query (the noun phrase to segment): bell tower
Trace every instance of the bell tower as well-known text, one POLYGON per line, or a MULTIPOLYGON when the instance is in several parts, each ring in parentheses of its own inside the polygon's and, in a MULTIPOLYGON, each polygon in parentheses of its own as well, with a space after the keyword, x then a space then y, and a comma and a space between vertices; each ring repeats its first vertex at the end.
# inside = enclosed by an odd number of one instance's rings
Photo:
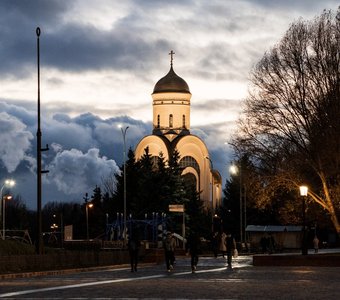
POLYGON ((170 69, 168 73, 156 83, 152 94, 153 104, 153 134, 158 135, 165 135, 171 142, 176 136, 181 135, 190 134, 190 104, 191 94, 188 86, 184 79, 183 79, 176 74, 173 68, 173 57, 175 53, 171 50, 169 54, 170 56, 170 69))

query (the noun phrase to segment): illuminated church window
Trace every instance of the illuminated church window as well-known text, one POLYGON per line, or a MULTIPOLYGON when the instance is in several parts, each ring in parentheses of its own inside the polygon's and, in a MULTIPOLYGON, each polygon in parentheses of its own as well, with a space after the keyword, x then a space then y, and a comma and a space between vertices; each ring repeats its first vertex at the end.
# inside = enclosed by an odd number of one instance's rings
POLYGON ((192 167, 196 170, 198 174, 200 173, 200 169, 199 165, 195 159, 193 157, 189 156, 184 156, 180 161, 180 165, 184 170, 187 167, 192 167))

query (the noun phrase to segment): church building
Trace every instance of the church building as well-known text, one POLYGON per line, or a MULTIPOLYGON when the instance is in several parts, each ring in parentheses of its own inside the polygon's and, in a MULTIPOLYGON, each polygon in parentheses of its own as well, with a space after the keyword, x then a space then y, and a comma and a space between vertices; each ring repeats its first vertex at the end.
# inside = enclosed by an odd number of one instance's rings
POLYGON ((168 73, 158 81, 154 87, 152 95, 153 104, 153 130, 152 134, 144 137, 138 144, 135 151, 137 161, 143 156, 144 152, 148 146, 150 156, 158 157, 161 152, 166 161, 171 157, 171 154, 176 148, 180 156, 180 165, 183 169, 182 175, 189 177, 188 179, 194 182, 206 209, 215 211, 216 207, 221 206, 222 184, 221 176, 218 171, 213 169, 213 165, 207 148, 203 140, 190 133, 190 109, 191 95, 189 87, 185 80, 180 77, 175 73, 173 65, 173 50, 170 53, 170 69, 168 73))

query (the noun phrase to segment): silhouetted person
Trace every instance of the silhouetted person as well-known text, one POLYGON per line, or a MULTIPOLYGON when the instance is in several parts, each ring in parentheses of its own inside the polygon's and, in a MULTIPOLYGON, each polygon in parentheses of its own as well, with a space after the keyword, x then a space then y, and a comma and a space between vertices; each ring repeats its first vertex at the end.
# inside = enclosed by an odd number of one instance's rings
POLYGON ((201 250, 201 243, 200 238, 198 234, 194 232, 192 232, 189 236, 187 242, 187 249, 189 252, 191 256, 191 267, 192 273, 195 273, 197 266, 199 258, 199 254, 201 250))
POLYGON ((216 259, 218 255, 219 241, 219 234, 218 232, 214 232, 212 238, 212 248, 214 255, 214 256, 216 259))
POLYGON ((169 272, 173 269, 175 258, 175 254, 176 242, 175 238, 171 232, 168 232, 166 237, 164 241, 164 248, 165 258, 167 270, 169 272))
POLYGON ((270 249, 268 249, 270 254, 275 252, 275 241, 274 237, 270 234, 270 236, 268 238, 268 248, 270 249))
POLYGON ((315 234, 315 236, 313 240, 314 252, 317 253, 318 253, 319 245, 319 240, 315 234))
POLYGON ((226 253, 227 250, 226 245, 226 238, 227 236, 224 231, 223 231, 220 236, 219 249, 222 253, 223 258, 224 257, 226 253))
POLYGON ((137 232, 134 232, 130 237, 128 241, 128 248, 130 257, 131 271, 132 272, 137 272, 138 260, 139 251, 140 245, 139 237, 137 232))
POLYGON ((230 233, 227 233, 226 236, 226 243, 227 261, 228 269, 231 269, 232 267, 232 259, 234 252, 236 248, 236 244, 235 240, 230 233))

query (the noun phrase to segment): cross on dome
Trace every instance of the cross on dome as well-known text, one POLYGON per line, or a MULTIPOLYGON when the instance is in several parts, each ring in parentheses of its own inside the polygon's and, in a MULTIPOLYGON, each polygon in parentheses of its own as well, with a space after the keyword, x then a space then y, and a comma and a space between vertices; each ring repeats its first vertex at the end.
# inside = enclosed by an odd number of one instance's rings
POLYGON ((172 49, 169 54, 171 58, 170 62, 171 68, 173 65, 173 56, 175 53, 172 49))

